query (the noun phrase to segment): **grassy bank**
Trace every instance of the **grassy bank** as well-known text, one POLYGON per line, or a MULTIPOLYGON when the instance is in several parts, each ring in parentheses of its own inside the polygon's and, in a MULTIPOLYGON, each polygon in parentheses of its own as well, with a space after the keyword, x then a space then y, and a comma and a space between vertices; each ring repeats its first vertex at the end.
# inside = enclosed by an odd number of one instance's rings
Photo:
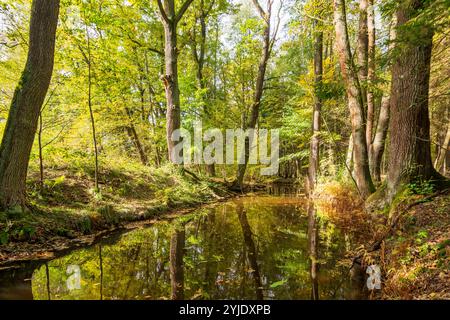
POLYGON ((95 190, 91 172, 79 164, 53 166, 46 170, 46 177, 42 188, 39 182, 37 171, 32 168, 28 186, 30 203, 29 210, 24 210, 18 207, 0 213, 0 262, 45 257, 53 251, 63 250, 75 244, 91 241, 97 236, 105 232, 120 228, 126 223, 154 218, 174 210, 193 207, 232 196, 224 184, 206 179, 198 180, 188 174, 183 174, 176 168, 169 165, 158 168, 152 168, 135 163, 118 162, 103 169, 100 179, 100 190, 95 190))
POLYGON ((397 197, 391 206, 381 211, 369 212, 364 208, 364 203, 358 196, 351 184, 332 182, 319 186, 316 194, 318 207, 318 211, 330 218, 338 227, 348 232, 353 236, 354 248, 349 254, 345 262, 350 267, 357 257, 364 271, 368 265, 377 264, 381 267, 382 275, 382 290, 373 292, 371 297, 377 299, 450 299, 450 190, 435 192, 430 188, 414 185, 407 186, 402 194, 397 197))

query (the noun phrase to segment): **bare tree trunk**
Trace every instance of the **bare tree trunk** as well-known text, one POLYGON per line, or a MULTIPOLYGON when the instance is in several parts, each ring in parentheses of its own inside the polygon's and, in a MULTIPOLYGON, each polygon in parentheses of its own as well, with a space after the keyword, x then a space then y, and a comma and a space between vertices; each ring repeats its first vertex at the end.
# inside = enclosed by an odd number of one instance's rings
POLYGON ((180 128, 181 124, 180 94, 178 84, 177 53, 177 44, 176 27, 171 23, 169 24, 165 24, 166 42, 165 56, 166 62, 165 76, 163 78, 165 89, 167 106, 166 119, 166 138, 168 146, 168 156, 170 161, 175 162, 173 151, 175 144, 172 140, 172 133, 176 130, 180 128))
POLYGON ((174 162, 176 161, 176 156, 173 152, 176 143, 172 140, 172 134, 175 130, 179 129, 181 125, 180 96, 178 81, 178 59, 177 36, 176 32, 178 23, 193 0, 186 0, 178 12, 176 12, 174 0, 164 0, 164 7, 161 0, 157 0, 165 34, 165 49, 164 53, 165 59, 165 74, 162 78, 164 85, 167 105, 166 120, 166 137, 168 149, 168 153, 169 161, 174 162))
MULTIPOLYGON (((390 100, 389 96, 383 96, 382 98, 375 136, 374 135, 373 140, 369 146, 369 160, 372 177, 375 181, 380 182, 381 180, 381 168, 383 156, 385 148, 387 134, 389 125, 390 105, 390 100)), ((394 41, 396 38, 396 27, 395 29, 396 20, 394 16, 391 23, 389 37, 390 44, 389 45, 389 51, 393 53, 394 47, 394 41)), ((368 91, 368 96, 372 95, 371 99, 373 99, 373 92, 368 91)), ((367 135, 372 137, 372 133, 367 130, 367 135)), ((375 67, 373 66, 373 72, 375 71, 375 67)), ((375 55, 375 52, 371 53, 375 55)), ((370 70, 372 66, 369 66, 370 70)))
POLYGON ((364 113, 361 90, 357 75, 352 60, 347 28, 345 4, 345 0, 334 0, 334 21, 336 34, 337 48, 339 56, 342 75, 346 84, 347 95, 352 124, 352 131, 354 150, 354 162, 355 180, 360 194, 364 199, 374 191, 374 186, 370 175, 368 159, 367 144, 366 146, 364 113))
POLYGON ((127 107, 125 107, 125 110, 129 119, 130 123, 128 127, 127 128, 128 133, 133 142, 140 157, 141 162, 144 166, 148 164, 148 159, 141 142, 137 133, 134 125, 133 122, 130 109, 127 107))
POLYGON ((42 133, 43 129, 42 116, 42 111, 40 111, 39 114, 39 121, 38 138, 39 158, 39 168, 40 178, 39 183, 41 191, 43 190, 44 186, 44 173, 43 158, 42 133))
POLYGON ((356 52, 356 57, 357 61, 356 70, 358 75, 361 91, 361 97, 363 108, 364 110, 367 104, 366 97, 366 84, 368 72, 368 16, 367 12, 368 6, 368 0, 360 0, 359 7, 359 19, 358 38, 356 52))
MULTIPOLYGON (((259 64, 257 78, 253 103, 251 107, 249 120, 244 122, 245 124, 243 129, 254 129, 257 123, 259 114, 259 110, 262 98, 264 87, 264 80, 268 62, 274 38, 271 40, 271 21, 273 0, 267 0, 267 12, 264 11, 257 0, 252 0, 265 24, 263 39, 263 46, 262 53, 259 64)), ((233 188, 237 188, 242 189, 246 168, 248 163, 250 144, 249 139, 247 136, 245 140, 244 160, 244 164, 238 165, 238 170, 237 177, 233 184, 233 188)))
POLYGON ((399 32, 401 27, 416 17, 420 12, 426 8, 426 1, 410 1, 400 4, 396 12, 397 20, 397 43, 402 43, 398 47, 399 52, 395 57, 392 69, 392 84, 390 102, 390 129, 389 164, 387 184, 388 188, 388 201, 392 200, 405 183, 418 179, 428 180, 434 178, 441 178, 434 168, 431 160, 430 135, 430 125, 428 105, 430 66, 432 47, 432 42, 434 31, 430 25, 424 24, 415 27, 421 29, 416 31, 420 35, 420 39, 412 39, 399 32))
POLYGON ((446 160, 450 155, 449 149, 450 145, 450 129, 449 120, 450 110, 448 107, 445 111, 443 122, 445 124, 439 129, 441 130, 437 134, 436 141, 437 139, 436 148, 436 157, 434 163, 435 170, 436 170, 443 175, 446 176, 446 160))
POLYGON ((157 123, 157 119, 159 118, 158 107, 157 103, 153 99, 155 92, 150 81, 148 77, 149 75, 149 71, 147 54, 146 52, 145 56, 145 71, 147 78, 148 93, 149 101, 149 107, 148 120, 150 124, 150 128, 152 132, 153 140, 153 144, 155 152, 155 165, 159 167, 161 164, 161 160, 160 147, 158 146, 158 142, 155 135, 156 131, 157 123))
MULTIPOLYGON (((321 121, 321 110, 322 106, 321 95, 321 91, 323 68, 323 31, 316 31, 314 49, 314 84, 315 88, 313 112, 312 135, 311 139, 309 163, 308 173, 309 179, 309 188, 312 192, 317 182, 317 176, 319 169, 319 156, 321 121)), ((317 25, 318 21, 315 21, 315 25, 317 25)))
POLYGON ((98 148, 96 134, 95 118, 94 117, 92 103, 92 59, 90 45, 90 38, 88 29, 87 22, 85 22, 87 45, 87 53, 86 62, 88 66, 88 105, 90 117, 91 126, 92 130, 92 135, 94 150, 94 182, 95 190, 97 191, 99 190, 98 173, 99 169, 98 168, 98 148))
POLYGON ((38 124, 39 113, 49 86, 53 70, 54 58, 55 39, 59 10, 59 0, 33 0, 31 12, 29 47, 27 61, 19 82, 14 93, 0 149, 0 206, 6 208, 18 205, 25 206, 26 200, 26 180, 29 158, 38 124))
POLYGON ((207 30, 206 19, 209 13, 209 10, 206 10, 205 7, 204 0, 200 0, 200 11, 198 19, 200 23, 200 38, 199 49, 197 45, 195 30, 194 29, 192 50, 194 58, 197 65, 197 71, 196 75, 198 83, 198 87, 201 89, 205 89, 205 85, 203 77, 203 70, 205 59, 206 40, 207 30))
MULTIPOLYGON (((193 45, 192 46, 192 51, 197 67, 197 71, 196 75, 199 89, 205 89, 206 86, 205 81, 203 74, 204 70, 207 34, 207 25, 206 20, 210 13, 216 0, 211 0, 207 9, 205 6, 205 0, 200 0, 200 11, 198 19, 200 23, 200 40, 197 44, 197 35, 194 27, 192 38, 193 45)), ((206 165, 206 170, 209 176, 215 176, 215 167, 214 163, 206 165)), ((203 96, 204 108, 204 114, 209 115, 208 103, 203 96)))
POLYGON ((444 175, 446 174, 445 169, 446 169, 444 163, 447 156, 448 156, 450 143, 450 125, 447 125, 447 130, 443 144, 438 146, 439 150, 437 156, 435 160, 435 168, 436 170, 444 175))
POLYGON ((373 136, 374 118, 375 105, 374 104, 374 93, 375 71, 375 16, 374 9, 373 0, 368 0, 367 13, 368 44, 368 60, 367 83, 367 118, 366 137, 366 141, 369 152, 369 159, 370 157, 370 153, 373 136))
POLYGON ((380 110, 379 118, 375 135, 371 148, 370 164, 372 176, 375 181, 380 182, 381 180, 381 167, 382 157, 384 152, 385 146, 389 123, 389 111, 390 101, 388 97, 383 97, 380 110))
POLYGON ((353 136, 351 133, 348 140, 348 145, 346 157, 346 166, 349 171, 349 174, 351 174, 353 166, 353 150, 354 152, 353 145, 353 136))

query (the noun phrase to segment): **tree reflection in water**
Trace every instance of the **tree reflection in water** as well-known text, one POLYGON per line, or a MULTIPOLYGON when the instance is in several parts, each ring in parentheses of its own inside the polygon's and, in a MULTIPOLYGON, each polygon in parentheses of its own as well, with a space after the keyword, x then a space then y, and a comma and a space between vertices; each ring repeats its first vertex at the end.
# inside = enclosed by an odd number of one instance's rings
POLYGON ((313 299, 319 298, 318 287, 321 299, 343 299, 351 296, 352 291, 347 269, 340 267, 337 261, 345 255, 346 241, 340 231, 329 222, 315 218, 315 211, 309 211, 305 199, 298 197, 251 196, 244 197, 202 209, 170 221, 160 221, 149 227, 111 236, 92 246, 76 250, 43 264, 36 263, 8 272, 0 272, 0 296, 6 298, 16 296, 28 299, 197 299, 313 299), (68 290, 66 283, 69 276, 66 272, 69 265, 79 265, 81 284, 79 289, 68 290), (317 268, 320 260, 320 274, 317 268), (27 282, 23 279, 33 279, 27 282))
POLYGON ((170 268, 171 290, 171 300, 184 300, 184 269, 183 260, 185 248, 185 230, 184 225, 176 227, 171 236, 170 243, 170 268))
POLYGON ((313 202, 308 202, 308 235, 309 253, 310 261, 311 293, 311 300, 319 300, 318 274, 318 270, 319 266, 318 261, 318 248, 317 244, 318 232, 317 225, 316 210, 313 202))
POLYGON ((248 221, 247 214, 241 201, 238 201, 236 207, 239 220, 242 230, 248 259, 250 264, 252 276, 254 280, 255 284, 256 299, 261 300, 263 299, 263 290, 259 268, 257 261, 257 253, 256 249, 255 244, 252 238, 252 232, 248 221))

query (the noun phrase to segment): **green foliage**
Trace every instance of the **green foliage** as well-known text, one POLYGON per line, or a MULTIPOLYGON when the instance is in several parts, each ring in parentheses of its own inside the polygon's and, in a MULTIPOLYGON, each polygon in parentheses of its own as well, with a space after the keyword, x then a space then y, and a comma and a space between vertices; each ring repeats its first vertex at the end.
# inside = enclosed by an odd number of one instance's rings
POLYGON ((58 177, 54 179, 49 180, 49 179, 44 180, 44 185, 50 190, 54 189, 54 188, 59 186, 59 185, 63 184, 65 180, 65 175, 58 177))
POLYGON ((80 221, 78 224, 78 228, 82 234, 90 234, 92 231, 92 224, 91 220, 89 216, 84 216, 80 221))
POLYGON ((1 230, 0 233, 0 244, 3 245, 7 244, 9 240, 9 235, 7 231, 5 230, 1 230))
POLYGON ((271 284, 270 287, 271 288, 273 289, 284 285, 287 283, 287 280, 283 279, 284 280, 277 281, 271 284))
POLYGON ((26 222, 17 222, 13 223, 13 222, 7 220, 3 227, 0 226, 0 244, 4 245, 11 241, 25 241, 35 238, 36 230, 35 226, 30 224, 26 222))
POLYGON ((434 192, 434 184, 430 181, 426 181, 418 180, 416 181, 408 184, 407 188, 411 194, 426 195, 430 194, 434 192))
POLYGON ((425 230, 421 230, 417 233, 415 241, 418 244, 424 243, 423 242, 428 236, 428 232, 425 230))
POLYGON ((3 227, 0 227, 0 244, 6 244, 9 242, 11 230, 13 225, 9 220, 5 220, 4 222, 5 222, 3 227))
POLYGON ((106 205, 99 208, 98 211, 101 217, 105 220, 107 224, 113 225, 117 225, 120 221, 120 217, 111 205, 106 205))

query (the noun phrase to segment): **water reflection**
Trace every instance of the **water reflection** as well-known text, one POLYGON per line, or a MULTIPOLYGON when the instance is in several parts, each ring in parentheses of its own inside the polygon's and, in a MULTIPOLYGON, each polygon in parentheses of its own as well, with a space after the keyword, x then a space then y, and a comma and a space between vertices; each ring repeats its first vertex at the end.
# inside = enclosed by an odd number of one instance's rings
POLYGON ((269 195, 278 196, 282 196, 286 197, 288 196, 295 197, 300 195, 300 190, 297 185, 295 185, 288 183, 273 183, 267 185, 266 190, 269 195))
POLYGON ((98 247, 99 252, 99 256, 100 274, 100 300, 103 300, 103 267, 102 250, 102 244, 99 244, 98 247))
POLYGON ((0 299, 23 300, 30 300, 34 298, 33 293, 32 286, 32 282, 31 280, 33 273, 34 268, 38 265, 36 263, 32 263, 32 264, 23 268, 15 268, 6 271, 0 272, 0 299))
POLYGON ((348 277, 348 270, 337 265, 336 261, 344 255, 347 241, 333 225, 317 217, 316 212, 310 208, 302 198, 293 197, 255 196, 237 199, 212 207, 199 210, 190 215, 181 217, 169 223, 162 221, 150 227, 112 236, 94 246, 77 250, 61 257, 40 265, 36 263, 14 270, 0 273, 0 298, 49 299, 314 299, 319 298, 319 287, 321 299, 343 299, 356 296, 348 277), (79 266, 71 271, 67 272, 69 266, 79 266), (79 278, 71 279, 76 273, 79 278))
POLYGON ((263 288, 258 264, 257 259, 257 251, 252 236, 252 232, 248 221, 247 214, 245 210, 242 202, 237 202, 236 210, 242 230, 245 244, 246 254, 251 270, 248 272, 251 273, 254 280, 255 292, 256 299, 263 300, 263 288))
POLYGON ((172 233, 170 243, 170 268, 171 290, 171 300, 184 300, 184 271, 183 260, 185 248, 185 229, 183 224, 181 227, 177 227, 172 233))
POLYGON ((67 289, 70 291, 74 290, 81 289, 81 271, 79 266, 77 265, 69 265, 66 270, 66 274, 68 275, 66 282, 67 289))
POLYGON ((311 300, 319 300, 318 274, 318 265, 319 267, 318 258, 318 244, 317 246, 318 234, 317 223, 316 210, 313 202, 308 202, 308 239, 309 247, 310 267, 311 289, 311 300))

